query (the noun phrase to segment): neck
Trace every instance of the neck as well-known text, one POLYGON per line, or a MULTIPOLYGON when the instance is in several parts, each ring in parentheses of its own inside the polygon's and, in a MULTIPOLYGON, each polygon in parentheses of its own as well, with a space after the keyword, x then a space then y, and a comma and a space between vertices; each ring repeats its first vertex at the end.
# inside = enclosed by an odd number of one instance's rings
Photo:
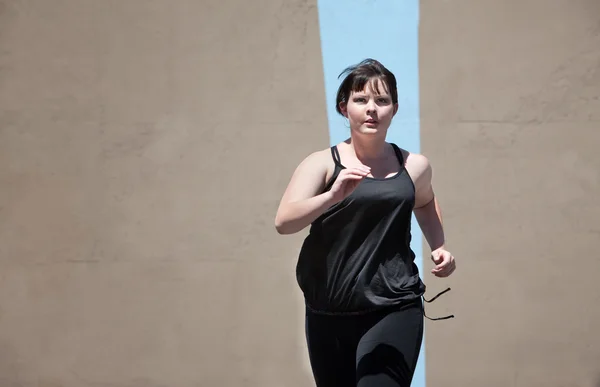
POLYGON ((380 159, 384 155, 385 151, 385 139, 377 137, 367 138, 358 138, 352 137, 346 141, 354 151, 358 159, 363 161, 370 160, 375 160, 380 159))

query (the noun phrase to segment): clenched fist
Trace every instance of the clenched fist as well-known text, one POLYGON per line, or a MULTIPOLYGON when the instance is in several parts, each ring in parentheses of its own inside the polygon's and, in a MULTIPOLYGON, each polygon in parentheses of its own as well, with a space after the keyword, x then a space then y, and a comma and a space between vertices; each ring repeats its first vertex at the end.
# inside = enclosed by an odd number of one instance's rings
POLYGON ((432 260, 436 265, 431 271, 435 276, 440 277, 447 277, 455 271, 456 267, 455 259, 451 253, 443 248, 440 248, 433 251, 431 255, 432 260))

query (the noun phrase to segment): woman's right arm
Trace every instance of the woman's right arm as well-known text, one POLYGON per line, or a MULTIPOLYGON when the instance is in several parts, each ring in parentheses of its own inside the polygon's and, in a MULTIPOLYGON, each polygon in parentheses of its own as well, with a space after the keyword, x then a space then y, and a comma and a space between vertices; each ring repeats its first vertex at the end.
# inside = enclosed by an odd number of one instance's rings
POLYGON ((279 234, 292 234, 300 231, 309 225, 334 203, 335 198, 331 191, 321 193, 324 187, 327 173, 327 159, 322 151, 311 154, 305 158, 298 166, 294 172, 281 200, 275 219, 275 228, 279 234))

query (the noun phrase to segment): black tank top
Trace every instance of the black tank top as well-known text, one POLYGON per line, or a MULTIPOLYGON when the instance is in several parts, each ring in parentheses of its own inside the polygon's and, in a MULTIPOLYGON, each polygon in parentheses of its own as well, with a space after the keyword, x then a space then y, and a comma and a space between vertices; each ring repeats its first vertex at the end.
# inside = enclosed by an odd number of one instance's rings
MULTIPOLYGON (((417 266, 414 262, 415 255, 410 246, 411 238, 411 218, 415 200, 415 188, 413 182, 404 167, 404 158, 401 151, 395 144, 391 144, 402 167, 396 175, 384 178, 366 177, 348 197, 332 206, 313 222, 301 248, 296 270, 298 283, 304 295, 307 307, 314 312, 332 314, 354 314, 414 301, 424 294, 426 288, 420 278, 417 266)), ((341 163, 337 147, 333 146, 331 150, 335 165, 335 170, 324 191, 329 190, 340 172, 344 167, 341 163)))

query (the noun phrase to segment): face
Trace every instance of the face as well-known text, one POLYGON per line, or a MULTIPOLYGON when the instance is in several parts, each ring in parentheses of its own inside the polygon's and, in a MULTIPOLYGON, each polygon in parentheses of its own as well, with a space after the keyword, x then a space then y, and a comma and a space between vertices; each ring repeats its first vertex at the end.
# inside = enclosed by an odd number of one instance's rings
POLYGON ((342 112, 349 121, 351 130, 363 134, 375 135, 377 134, 385 136, 385 135, 398 108, 397 104, 393 103, 392 98, 387 89, 384 82, 378 79, 366 83, 364 90, 351 93, 347 104, 340 105, 342 112), (377 82, 377 88, 373 87, 377 82))

